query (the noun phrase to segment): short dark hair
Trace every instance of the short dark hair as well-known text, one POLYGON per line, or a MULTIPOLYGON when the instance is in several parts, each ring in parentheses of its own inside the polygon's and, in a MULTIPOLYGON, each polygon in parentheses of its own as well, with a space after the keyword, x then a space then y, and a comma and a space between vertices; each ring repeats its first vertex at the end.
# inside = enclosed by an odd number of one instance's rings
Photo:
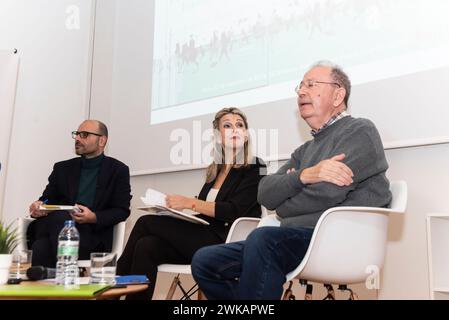
POLYGON ((98 120, 96 120, 98 124, 99 128, 99 134, 100 134, 104 136, 108 137, 108 130, 106 125, 102 122, 98 120))

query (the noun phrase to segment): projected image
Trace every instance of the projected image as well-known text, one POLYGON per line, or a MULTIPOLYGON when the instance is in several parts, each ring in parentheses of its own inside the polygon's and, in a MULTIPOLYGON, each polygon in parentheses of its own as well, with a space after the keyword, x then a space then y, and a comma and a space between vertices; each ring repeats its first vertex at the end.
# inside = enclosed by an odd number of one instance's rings
POLYGON ((352 74, 355 84, 418 71, 448 64, 449 22, 445 15, 449 10, 449 0, 364 0, 229 0, 225 2, 216 0, 155 0, 155 18, 151 118, 153 124, 214 112, 225 105, 246 106, 293 97, 295 84, 311 64, 322 59, 336 61, 352 74))

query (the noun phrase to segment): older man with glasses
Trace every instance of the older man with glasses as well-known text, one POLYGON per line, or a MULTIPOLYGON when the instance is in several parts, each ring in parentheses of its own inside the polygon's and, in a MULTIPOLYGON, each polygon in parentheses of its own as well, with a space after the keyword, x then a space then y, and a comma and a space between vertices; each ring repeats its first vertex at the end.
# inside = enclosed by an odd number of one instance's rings
POLYGON ((245 241, 207 247, 203 248, 196 252, 192 262, 192 273, 200 288, 209 299, 281 299, 286 275, 300 264, 307 250, 315 225, 323 212, 334 206, 367 206, 380 207, 387 206, 391 200, 388 181, 385 174, 388 167, 380 137, 374 124, 370 120, 352 117, 346 112, 351 86, 349 78, 339 67, 330 63, 317 63, 305 74, 303 80, 296 88, 299 113, 311 129, 312 138, 293 152, 290 159, 274 174, 264 177, 259 184, 258 195, 258 202, 271 210, 275 210, 281 222, 281 227, 261 227, 253 231, 245 241))
POLYGON ((108 138, 108 131, 106 125, 99 121, 93 120, 86 120, 79 126, 78 130, 72 132, 72 137, 75 141, 75 152, 79 157, 56 163, 48 179, 48 183, 41 197, 30 205, 29 210, 31 217, 36 219, 30 223, 27 233, 28 245, 33 252, 32 264, 38 266, 55 267, 58 235, 64 224, 65 220, 73 219, 80 234, 79 259, 89 259, 90 252, 110 252, 112 248, 112 238, 114 225, 127 219, 130 213, 130 205, 131 195, 129 169, 125 164, 113 158, 104 155, 104 151, 108 138), (44 204, 75 205, 78 209, 71 212, 64 211, 50 212, 38 209, 44 204))

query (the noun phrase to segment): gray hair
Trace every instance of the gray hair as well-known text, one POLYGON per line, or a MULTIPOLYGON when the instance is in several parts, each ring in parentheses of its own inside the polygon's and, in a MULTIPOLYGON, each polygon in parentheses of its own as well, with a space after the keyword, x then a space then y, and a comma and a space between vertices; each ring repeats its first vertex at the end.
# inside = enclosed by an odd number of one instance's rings
POLYGON ((309 70, 314 68, 317 67, 326 67, 331 68, 331 75, 332 79, 344 88, 346 92, 344 100, 345 106, 346 104, 346 110, 348 107, 348 103, 351 91, 351 83, 349 78, 347 74, 343 71, 341 67, 329 61, 320 61, 314 64, 309 70))

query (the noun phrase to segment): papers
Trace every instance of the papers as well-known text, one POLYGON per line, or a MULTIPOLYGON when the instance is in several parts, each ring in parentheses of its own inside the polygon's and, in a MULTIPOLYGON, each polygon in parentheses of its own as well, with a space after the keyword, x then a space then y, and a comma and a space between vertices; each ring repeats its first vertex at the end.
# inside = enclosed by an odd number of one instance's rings
POLYGON ((160 206, 165 207, 166 205, 166 194, 160 192, 156 190, 149 188, 146 191, 145 197, 141 197, 141 199, 144 203, 146 205, 160 206))
POLYGON ((205 221, 205 220, 195 216, 191 211, 181 211, 169 208, 166 205, 166 200, 165 202, 166 195, 158 191, 149 188, 146 192, 145 197, 141 197, 141 201, 146 205, 136 208, 140 210, 146 211, 151 214, 168 216, 184 220, 195 223, 209 225, 209 222, 205 221))
POLYGON ((46 211, 56 211, 60 210, 75 211, 80 212, 80 210, 77 206, 65 205, 50 205, 44 204, 46 205, 41 205, 39 206, 39 210, 46 211))

